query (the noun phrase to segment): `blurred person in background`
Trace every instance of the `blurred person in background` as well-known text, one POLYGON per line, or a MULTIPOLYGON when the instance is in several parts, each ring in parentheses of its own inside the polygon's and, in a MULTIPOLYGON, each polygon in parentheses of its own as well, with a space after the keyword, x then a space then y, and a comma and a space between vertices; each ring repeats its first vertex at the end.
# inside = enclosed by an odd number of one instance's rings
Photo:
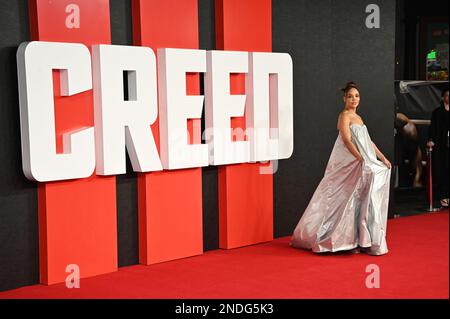
POLYGON ((401 154, 402 160, 399 161, 403 163, 403 158, 409 160, 408 169, 409 175, 413 175, 413 179, 412 184, 413 187, 423 187, 422 178, 422 160, 423 156, 420 144, 418 131, 415 123, 410 120, 405 114, 401 113, 397 113, 395 121, 395 127, 398 133, 399 150, 401 150, 401 154))
POLYGON ((447 87, 442 93, 441 98, 441 105, 432 112, 431 122, 429 130, 429 137, 427 147, 432 149, 433 169, 433 180, 436 184, 436 195, 440 200, 440 204, 444 207, 448 207, 449 193, 449 91, 447 87))

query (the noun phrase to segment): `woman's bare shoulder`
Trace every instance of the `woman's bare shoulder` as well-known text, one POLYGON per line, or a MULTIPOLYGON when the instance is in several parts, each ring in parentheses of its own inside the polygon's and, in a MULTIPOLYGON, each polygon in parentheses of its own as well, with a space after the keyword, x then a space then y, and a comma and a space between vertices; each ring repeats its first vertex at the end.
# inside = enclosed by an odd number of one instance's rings
POLYGON ((350 116, 348 112, 344 110, 339 113, 337 124, 337 129, 340 130, 342 125, 344 125, 350 121, 350 116))
POLYGON ((349 121, 351 116, 350 115, 347 111, 344 110, 339 113, 338 120, 338 124, 342 122, 346 122, 349 121))
POLYGON ((343 110, 339 113, 339 117, 349 117, 350 115, 350 114, 347 110, 343 110))

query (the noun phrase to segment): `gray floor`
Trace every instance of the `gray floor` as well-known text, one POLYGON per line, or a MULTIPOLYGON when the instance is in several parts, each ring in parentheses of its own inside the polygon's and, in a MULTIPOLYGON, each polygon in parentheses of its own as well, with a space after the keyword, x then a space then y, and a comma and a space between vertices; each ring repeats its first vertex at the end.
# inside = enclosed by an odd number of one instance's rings
MULTIPOLYGON (((395 188, 395 217, 398 217, 414 215, 427 213, 430 206, 429 202, 427 200, 427 191, 425 187, 419 188, 395 188)), ((438 209, 442 207, 441 206, 438 200, 434 200, 433 207, 438 209)))

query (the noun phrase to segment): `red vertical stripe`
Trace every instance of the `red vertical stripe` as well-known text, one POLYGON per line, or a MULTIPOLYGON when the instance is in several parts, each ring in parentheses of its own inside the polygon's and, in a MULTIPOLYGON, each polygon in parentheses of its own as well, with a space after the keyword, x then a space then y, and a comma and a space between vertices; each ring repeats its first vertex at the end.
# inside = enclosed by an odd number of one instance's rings
MULTIPOLYGON (((219 167, 219 214, 220 248, 233 248, 273 240, 273 176, 269 174, 261 174, 260 167, 267 171, 267 164, 255 164, 242 164, 219 167)), ((242 51, 259 51, 268 52, 272 51, 271 14, 271 0, 216 0, 216 45, 218 49, 242 51)), ((244 75, 231 75, 231 94, 244 94, 245 90, 244 75)), ((245 128, 245 117, 232 119, 232 128, 245 128)))
MULTIPOLYGON (((68 275, 65 267, 70 264, 79 265, 81 278, 111 272, 117 270, 116 190, 115 177, 99 177, 95 175, 87 179, 62 182, 41 183, 38 188, 40 264, 41 283, 50 284, 64 281, 68 275)), ((93 44, 110 44, 109 0, 60 0, 56 1, 38 0, 29 0, 29 8, 32 40, 63 42, 74 42, 83 43, 89 47, 93 44), (70 28, 66 27, 66 18, 74 12, 66 9, 69 4, 77 5, 80 13, 80 28, 70 28)), ((57 150, 62 151, 62 134, 70 130, 94 125, 92 90, 69 97, 61 97, 59 93, 59 72, 54 70, 54 86, 57 150)))
MULTIPOLYGON (((140 174, 138 178, 138 188, 140 263, 145 264, 151 264, 196 255, 203 253, 202 227, 202 191, 201 168, 188 169, 140 174)), ((133 0, 133 22, 134 44, 151 47, 155 52, 159 48, 187 48, 194 49, 198 48, 198 15, 197 0, 133 0)), ((187 79, 187 94, 199 94, 199 74, 188 74, 187 79)), ((190 120, 188 124, 191 135, 197 144, 200 140, 200 120, 190 120)), ((159 150, 159 129, 157 122, 151 127, 159 150)))

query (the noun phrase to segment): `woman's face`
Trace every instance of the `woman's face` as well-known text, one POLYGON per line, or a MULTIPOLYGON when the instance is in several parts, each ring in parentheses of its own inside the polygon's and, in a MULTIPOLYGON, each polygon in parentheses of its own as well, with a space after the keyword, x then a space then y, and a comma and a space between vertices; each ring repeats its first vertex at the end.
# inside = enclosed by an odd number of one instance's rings
POLYGON ((444 103, 447 104, 449 104, 449 91, 447 90, 444 94, 442 98, 444 103))
POLYGON ((345 108, 350 109, 354 109, 355 111, 358 106, 360 101, 360 97, 359 92, 357 89, 353 88, 351 88, 346 94, 344 97, 345 108))

